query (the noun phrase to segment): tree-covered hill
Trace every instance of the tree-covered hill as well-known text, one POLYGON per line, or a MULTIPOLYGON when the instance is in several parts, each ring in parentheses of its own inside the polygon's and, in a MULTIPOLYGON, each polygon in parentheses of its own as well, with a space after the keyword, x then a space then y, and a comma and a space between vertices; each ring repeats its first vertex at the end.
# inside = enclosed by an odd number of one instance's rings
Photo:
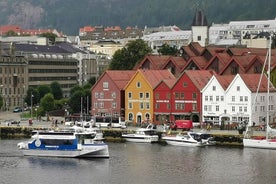
POLYGON ((55 28, 67 34, 77 34, 79 28, 88 25, 94 25, 113 26, 118 25, 122 27, 131 26, 137 26, 141 28, 148 26, 177 25, 183 29, 189 29, 195 12, 197 8, 202 8, 207 16, 209 24, 213 22, 218 23, 227 23, 232 20, 255 20, 274 19, 276 15, 275 9, 276 5, 276 0, 0 0, 0 25, 12 24, 21 26, 23 28, 55 28))

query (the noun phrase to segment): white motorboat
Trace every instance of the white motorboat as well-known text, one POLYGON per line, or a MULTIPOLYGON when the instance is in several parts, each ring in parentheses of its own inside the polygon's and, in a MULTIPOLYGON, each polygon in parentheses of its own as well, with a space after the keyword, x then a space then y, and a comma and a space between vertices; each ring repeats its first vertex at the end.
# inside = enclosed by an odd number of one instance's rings
POLYGON ((102 140, 104 140, 102 132, 97 128, 91 128, 93 127, 86 128, 74 126, 67 129, 61 130, 34 131, 32 136, 30 140, 28 141, 18 143, 18 148, 22 151, 25 156, 55 157, 86 158, 108 158, 109 156, 108 145, 102 140))
POLYGON ((127 141, 132 142, 149 143, 157 142, 159 141, 159 137, 157 133, 157 131, 152 124, 151 124, 144 128, 139 128, 135 130, 135 133, 123 134, 122 133, 122 138, 123 138, 127 141))
MULTIPOLYGON (((276 149, 276 140, 275 136, 276 134, 276 130, 271 128, 269 124, 269 120, 274 118, 275 117, 270 117, 271 106, 273 106, 273 100, 270 96, 270 91, 272 88, 275 92, 275 89, 271 83, 270 81, 270 77, 271 53, 271 35, 270 38, 268 53, 268 57, 266 61, 268 60, 268 65, 267 63, 268 68, 267 77, 267 92, 266 99, 267 97, 266 103, 267 101, 266 108, 266 120, 265 118, 266 124, 266 136, 262 138, 258 137, 253 137, 253 129, 252 124, 248 125, 244 136, 243 143, 244 147, 258 148, 267 149, 276 149)), ((266 63, 264 63, 264 66, 266 66, 266 63)), ((262 78, 260 78, 261 82, 262 78)))
POLYGON ((216 143, 211 135, 206 133, 197 132, 187 132, 187 134, 182 134, 180 133, 176 135, 170 135, 162 136, 162 139, 167 142, 166 143, 170 145, 181 146, 200 147, 202 146, 215 145, 215 142, 216 143))

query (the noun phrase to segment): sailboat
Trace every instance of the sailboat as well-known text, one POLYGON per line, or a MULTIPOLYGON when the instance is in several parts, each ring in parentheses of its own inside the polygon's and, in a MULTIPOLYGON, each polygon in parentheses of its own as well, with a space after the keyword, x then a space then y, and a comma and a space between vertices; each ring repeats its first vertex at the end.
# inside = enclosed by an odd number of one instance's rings
POLYGON ((276 149, 276 140, 275 136, 273 139, 272 135, 276 133, 276 130, 271 128, 269 124, 269 105, 270 99, 269 101, 270 89, 270 72, 271 52, 271 35, 270 38, 268 53, 268 61, 267 80, 267 98, 266 117, 265 122, 266 120, 266 136, 263 138, 254 138, 253 135, 253 127, 250 125, 248 125, 244 136, 243 143, 244 147, 260 148, 265 149, 276 149))

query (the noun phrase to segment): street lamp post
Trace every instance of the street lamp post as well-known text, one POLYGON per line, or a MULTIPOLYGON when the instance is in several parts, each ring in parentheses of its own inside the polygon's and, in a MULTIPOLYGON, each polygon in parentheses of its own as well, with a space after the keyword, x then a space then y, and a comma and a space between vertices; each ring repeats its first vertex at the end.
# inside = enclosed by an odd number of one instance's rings
POLYGON ((32 120, 33 111, 32 113, 33 109, 33 95, 31 91, 31 118, 32 120))

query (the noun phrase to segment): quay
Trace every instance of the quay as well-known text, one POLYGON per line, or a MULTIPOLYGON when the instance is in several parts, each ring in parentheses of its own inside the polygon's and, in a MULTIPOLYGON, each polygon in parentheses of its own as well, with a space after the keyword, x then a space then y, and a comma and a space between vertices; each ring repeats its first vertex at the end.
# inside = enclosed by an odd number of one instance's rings
MULTIPOLYGON (((31 126, 24 124, 26 125, 0 125, 0 137, 1 139, 12 138, 28 138, 30 137, 33 130, 44 130, 51 129, 51 123, 49 122, 45 124, 45 121, 43 126, 42 127, 41 122, 39 125, 35 125, 35 123, 31 126)), ((236 130, 225 130, 213 129, 208 131, 204 130, 204 132, 212 135, 217 143, 216 145, 219 146, 243 146, 242 142, 243 136, 243 134, 238 134, 240 133, 236 130)), ((126 133, 133 132, 137 127, 127 127, 127 129, 111 128, 102 128, 103 133, 106 140, 106 142, 125 142, 125 140, 121 137, 122 133, 126 133)), ((263 131, 256 131, 255 133, 254 131, 254 136, 265 136, 265 132, 263 131)), ((156 130, 158 130, 159 134, 160 138, 165 132, 160 128, 156 130)), ((169 133, 173 134, 178 134, 181 130, 179 131, 172 131, 169 133)), ((203 131, 203 130, 199 129, 193 129, 193 131, 198 132, 203 131)), ((61 128, 62 130, 63 125, 59 125, 56 129, 61 128)), ((166 143, 162 141, 158 142, 161 144, 165 144, 166 143)))
MULTIPOLYGON (((44 129, 52 129, 52 121, 42 121, 34 120, 31 126, 28 121, 29 120, 24 120, 20 119, 19 113, 12 113, 10 112, 6 113, 0 112, 0 139, 11 138, 30 138, 31 134, 33 130, 44 129), (12 119, 21 123, 17 124, 8 124, 4 121, 8 119, 12 119)), ((222 130, 217 127, 212 128, 214 129, 208 130, 202 130, 199 128, 195 128, 192 130, 196 132, 203 131, 212 135, 217 143, 218 146, 243 146, 242 142, 243 134, 239 134, 238 130, 222 130)), ((121 138, 122 133, 130 132, 134 132, 137 127, 133 126, 128 126, 127 129, 109 128, 102 128, 103 133, 105 138, 107 142, 124 142, 125 140, 121 138)), ((255 131, 253 135, 258 137, 265 136, 265 131, 255 131)), ((165 133, 163 127, 157 126, 158 131, 160 136, 165 133)), ((171 131, 171 134, 176 134, 180 131, 171 131)), ((61 128, 65 125, 59 124, 57 128, 61 128)), ((164 144, 164 142, 160 141, 160 144, 164 144)))

